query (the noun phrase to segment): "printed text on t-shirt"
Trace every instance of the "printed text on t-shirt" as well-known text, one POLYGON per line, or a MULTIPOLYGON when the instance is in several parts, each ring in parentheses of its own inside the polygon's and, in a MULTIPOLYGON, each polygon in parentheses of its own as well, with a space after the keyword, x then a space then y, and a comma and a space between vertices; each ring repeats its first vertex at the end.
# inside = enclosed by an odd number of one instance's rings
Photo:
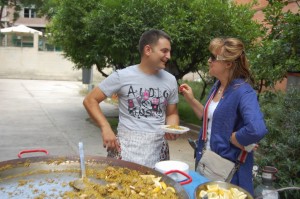
POLYGON ((128 98, 128 110, 130 115, 139 119, 144 117, 145 118, 154 117, 158 118, 159 117, 163 117, 163 114, 165 109, 167 105, 167 99, 169 95, 168 91, 166 90, 162 91, 158 88, 147 88, 149 89, 144 88, 134 89, 131 84, 129 88, 127 96, 128 98))

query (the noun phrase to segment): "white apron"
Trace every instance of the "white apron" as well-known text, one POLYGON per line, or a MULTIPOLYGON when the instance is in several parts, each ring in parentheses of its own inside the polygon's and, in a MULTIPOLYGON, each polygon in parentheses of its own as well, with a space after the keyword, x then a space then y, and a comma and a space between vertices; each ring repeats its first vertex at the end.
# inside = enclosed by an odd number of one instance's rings
POLYGON ((169 150, 167 142, 164 138, 164 134, 158 133, 153 133, 131 132, 119 131, 117 136, 120 144, 121 149, 120 153, 108 152, 108 157, 112 157, 136 163, 152 168, 154 168, 155 164, 160 161, 169 159, 169 150))

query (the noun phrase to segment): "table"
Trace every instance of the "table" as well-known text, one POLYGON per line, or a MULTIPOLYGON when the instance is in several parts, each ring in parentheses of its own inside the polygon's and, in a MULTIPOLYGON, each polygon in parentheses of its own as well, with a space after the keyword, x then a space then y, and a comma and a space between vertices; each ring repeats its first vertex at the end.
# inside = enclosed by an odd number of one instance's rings
POLYGON ((190 169, 189 174, 192 178, 192 182, 188 184, 184 185, 183 186, 183 187, 188 194, 190 198, 190 199, 194 199, 195 198, 194 196, 194 192, 198 185, 208 182, 209 180, 198 173, 194 171, 191 171, 190 169))

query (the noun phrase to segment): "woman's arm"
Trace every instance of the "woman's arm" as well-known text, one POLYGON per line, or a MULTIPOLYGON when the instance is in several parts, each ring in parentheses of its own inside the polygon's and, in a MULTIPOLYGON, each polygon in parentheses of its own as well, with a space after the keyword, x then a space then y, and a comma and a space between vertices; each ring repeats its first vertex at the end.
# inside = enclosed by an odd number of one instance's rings
POLYGON ((232 138, 233 143, 235 143, 235 141, 239 144, 243 146, 247 146, 247 145, 259 142, 260 138, 261 140, 267 132, 266 126, 264 120, 263 115, 260 110, 260 107, 258 102, 256 93, 253 90, 252 92, 248 92, 243 94, 240 101, 239 105, 239 109, 242 117, 244 126, 237 130, 234 134, 232 138))

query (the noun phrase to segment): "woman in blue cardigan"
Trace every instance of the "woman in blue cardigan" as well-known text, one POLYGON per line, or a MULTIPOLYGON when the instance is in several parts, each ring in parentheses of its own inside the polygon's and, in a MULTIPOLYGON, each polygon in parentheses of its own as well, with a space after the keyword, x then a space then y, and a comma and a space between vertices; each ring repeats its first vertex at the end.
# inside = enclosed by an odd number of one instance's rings
POLYGON ((244 44, 239 40, 235 38, 215 38, 210 43, 209 48, 211 55, 208 61, 209 69, 209 74, 217 79, 209 94, 208 99, 205 106, 195 99, 191 87, 186 84, 182 84, 179 89, 199 119, 203 119, 203 126, 206 130, 204 139, 203 136, 203 128, 201 128, 198 141, 198 145, 196 159, 197 163, 201 159, 203 146, 205 145, 206 150, 210 150, 216 153, 222 157, 236 163, 242 151, 250 151, 247 155, 245 161, 238 169, 230 182, 243 188, 253 195, 252 169, 253 167, 253 151, 249 150, 249 146, 253 146, 262 139, 267 132, 262 113, 261 113, 255 90, 252 87, 253 81, 249 69, 249 65, 245 53, 244 44))

